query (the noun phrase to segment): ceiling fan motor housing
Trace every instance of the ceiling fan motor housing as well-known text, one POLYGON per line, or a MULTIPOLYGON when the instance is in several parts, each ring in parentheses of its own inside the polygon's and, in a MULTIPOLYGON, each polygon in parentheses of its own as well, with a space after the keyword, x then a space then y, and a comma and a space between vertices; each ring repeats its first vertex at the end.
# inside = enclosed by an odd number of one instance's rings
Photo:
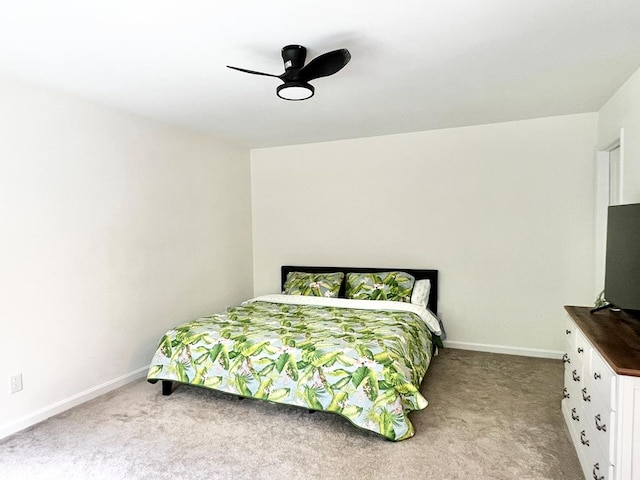
POLYGON ((282 57, 284 62, 285 70, 296 69, 301 69, 304 65, 307 51, 305 47, 300 45, 288 45, 282 48, 282 57))

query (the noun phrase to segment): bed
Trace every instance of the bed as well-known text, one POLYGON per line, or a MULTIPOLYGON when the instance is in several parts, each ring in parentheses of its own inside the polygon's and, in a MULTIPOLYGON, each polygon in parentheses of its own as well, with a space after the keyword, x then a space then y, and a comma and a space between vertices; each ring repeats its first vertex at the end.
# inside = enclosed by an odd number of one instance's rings
POLYGON ((162 382, 162 393, 169 396, 176 384, 188 384, 233 394, 238 396, 303 407, 311 411, 333 412, 346 418, 354 425, 395 441, 410 438, 416 432, 407 415, 412 411, 425 409, 428 403, 420 391, 420 385, 435 352, 441 345, 441 324, 433 312, 437 312, 438 270, 299 266, 282 266, 281 271, 282 293, 256 297, 226 311, 182 324, 170 330, 161 338, 149 368, 147 379, 150 383, 162 382))

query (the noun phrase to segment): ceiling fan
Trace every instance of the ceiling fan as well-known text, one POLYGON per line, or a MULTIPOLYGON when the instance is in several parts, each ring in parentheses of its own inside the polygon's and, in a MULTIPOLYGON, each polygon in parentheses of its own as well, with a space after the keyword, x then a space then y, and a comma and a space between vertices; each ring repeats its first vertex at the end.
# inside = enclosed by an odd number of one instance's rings
POLYGON ((325 53, 313 59, 306 65, 304 64, 307 52, 306 48, 300 45, 288 45, 283 47, 281 52, 284 63, 285 72, 280 75, 265 73, 227 65, 228 68, 247 73, 278 78, 285 83, 278 86, 276 92, 281 99, 298 101, 308 99, 314 95, 315 89, 308 82, 314 79, 335 74, 345 66, 351 59, 350 52, 346 49, 339 49, 325 53))

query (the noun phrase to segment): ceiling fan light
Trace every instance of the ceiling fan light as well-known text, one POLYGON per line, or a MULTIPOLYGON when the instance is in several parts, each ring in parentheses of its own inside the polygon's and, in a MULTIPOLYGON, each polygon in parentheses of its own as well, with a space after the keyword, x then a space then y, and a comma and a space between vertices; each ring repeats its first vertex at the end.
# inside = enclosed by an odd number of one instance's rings
POLYGON ((277 95, 281 98, 286 100, 297 101, 304 100, 310 98, 314 95, 314 87, 308 83, 300 82, 287 82, 277 87, 277 95))

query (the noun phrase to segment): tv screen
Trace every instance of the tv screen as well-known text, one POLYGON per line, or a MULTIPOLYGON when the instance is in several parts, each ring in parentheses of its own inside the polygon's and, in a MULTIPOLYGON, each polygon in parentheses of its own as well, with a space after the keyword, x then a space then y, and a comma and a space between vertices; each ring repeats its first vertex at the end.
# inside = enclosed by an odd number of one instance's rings
POLYGON ((640 204, 629 204, 623 205, 609 206, 608 211, 604 298, 613 306, 623 310, 640 311, 640 204))

